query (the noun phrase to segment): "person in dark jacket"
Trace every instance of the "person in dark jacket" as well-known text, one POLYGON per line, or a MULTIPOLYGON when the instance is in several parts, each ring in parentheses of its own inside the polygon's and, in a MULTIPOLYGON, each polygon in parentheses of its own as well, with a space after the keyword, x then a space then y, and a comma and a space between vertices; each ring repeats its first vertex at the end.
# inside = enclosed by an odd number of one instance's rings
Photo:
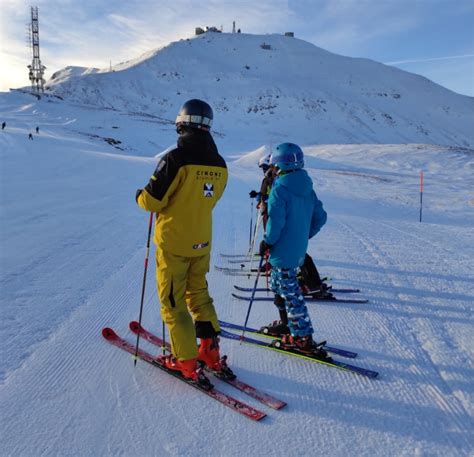
POLYGON ((260 159, 258 165, 262 171, 264 175, 261 185, 260 191, 258 192, 254 190, 250 191, 249 196, 257 199, 257 206, 260 210, 261 215, 264 229, 265 229, 268 216, 267 207, 267 202, 275 176, 274 170, 270 163, 270 159, 271 155, 269 154, 260 159))
POLYGON ((311 321, 297 277, 299 267, 304 263, 309 239, 316 235, 327 221, 327 215, 313 188, 312 181, 304 169, 304 156, 300 147, 292 143, 283 143, 276 148, 271 157, 271 163, 276 169, 277 177, 272 187, 268 201, 268 219, 265 234, 260 246, 260 254, 264 256, 269 249, 269 261, 272 267, 271 274, 271 286, 274 293, 283 299, 288 320, 289 333, 282 336, 281 345, 285 348, 309 354, 314 352, 326 357, 325 352, 318 348, 312 337, 314 332, 311 321))
POLYGON ((139 206, 145 210, 157 213, 154 236, 156 247, 157 283, 162 317, 168 328, 172 347, 172 355, 160 359, 167 368, 178 371, 184 376, 207 388, 212 386, 199 367, 198 359, 214 370, 223 372, 229 377, 234 376, 220 355, 217 335, 221 331, 212 299, 209 294, 205 275, 209 270, 212 232, 212 211, 223 193, 227 183, 228 173, 225 161, 219 154, 210 132, 213 115, 211 107, 204 101, 193 99, 183 105, 176 120, 177 131, 179 135, 177 147, 162 157, 146 188, 137 190, 136 200, 139 206), (202 340, 199 349, 196 344, 196 336, 202 340))

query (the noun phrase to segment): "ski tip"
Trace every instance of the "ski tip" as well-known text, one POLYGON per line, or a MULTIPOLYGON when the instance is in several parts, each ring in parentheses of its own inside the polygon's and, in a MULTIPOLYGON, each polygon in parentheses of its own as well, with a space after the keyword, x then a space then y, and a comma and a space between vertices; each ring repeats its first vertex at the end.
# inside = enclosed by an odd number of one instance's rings
POLYGON ((137 321, 132 321, 129 323, 129 327, 132 332, 137 332, 139 330, 141 326, 140 325, 137 321))
POLYGON ((118 335, 110 328, 107 327, 102 329, 102 336, 106 339, 110 340, 113 339, 118 338, 118 335))
POLYGON ((283 401, 279 401, 274 403, 273 406, 274 409, 279 410, 287 406, 287 403, 283 401))

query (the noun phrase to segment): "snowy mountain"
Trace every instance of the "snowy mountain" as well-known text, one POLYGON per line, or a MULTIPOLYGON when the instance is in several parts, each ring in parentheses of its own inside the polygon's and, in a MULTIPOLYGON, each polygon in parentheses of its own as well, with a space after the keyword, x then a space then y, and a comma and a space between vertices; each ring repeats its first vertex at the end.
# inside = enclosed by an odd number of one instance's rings
POLYGON ((262 35, 207 33, 196 37, 179 41, 132 61, 117 65, 110 71, 69 67, 56 73, 47 85, 49 92, 72 102, 110 109, 133 115, 140 113, 167 124, 174 121, 177 108, 188 98, 204 98, 215 109, 215 130, 226 138, 238 136, 248 149, 255 144, 276 143, 289 139, 304 144, 345 143, 427 143, 474 147, 474 99, 454 93, 422 77, 371 60, 345 57, 333 54, 299 39, 278 35, 262 35))

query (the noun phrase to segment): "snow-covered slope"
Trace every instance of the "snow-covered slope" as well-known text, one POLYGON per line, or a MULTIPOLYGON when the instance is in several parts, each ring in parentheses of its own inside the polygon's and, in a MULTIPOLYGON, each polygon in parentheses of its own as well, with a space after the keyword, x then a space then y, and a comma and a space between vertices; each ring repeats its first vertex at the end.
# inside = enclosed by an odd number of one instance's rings
POLYGON ((426 143, 474 147, 474 99, 454 93, 422 77, 370 60, 345 57, 333 54, 304 41, 279 35, 260 35, 208 33, 177 42, 135 60, 115 66, 113 71, 91 72, 65 70, 58 72, 55 79, 48 82, 49 91, 71 101, 133 113, 145 113, 163 121, 173 121, 178 107, 188 98, 204 98, 215 108, 215 130, 227 137, 240 137, 246 148, 252 148, 254 144, 276 143, 289 139, 305 144, 344 143, 426 143))
MULTIPOLYGON (((150 149, 149 157, 127 154, 92 135, 116 126, 124 143, 146 145, 151 129, 139 128, 146 118, 135 117, 134 129, 125 128, 117 112, 91 109, 15 94, 0 94, 0 118, 8 123, 0 135, 0 240, 1 290, 0 455, 20 457, 43 456, 270 456, 420 456, 465 457, 473 455, 474 406, 472 384, 474 369, 473 305, 474 163, 472 150, 428 145, 320 145, 305 147, 307 167, 329 215, 328 223, 308 248, 323 275, 331 277, 334 286, 360 287, 370 302, 363 305, 325 303, 309 305, 317 338, 359 352, 356 364, 380 371, 380 378, 373 380, 223 339, 221 345, 236 373, 244 379, 289 403, 282 412, 263 408, 269 415, 261 424, 251 422, 152 367, 139 362, 136 369, 130 356, 107 344, 100 335, 101 327, 110 326, 134 342, 126 324, 138 316, 148 216, 135 206, 135 190, 146 183, 157 161, 150 149), (425 169, 424 222, 418 223, 418 169, 425 169), (40 131, 31 142, 26 135, 38 124, 40 131)), ((228 159, 230 182, 214 216, 213 264, 225 264, 218 252, 242 252, 247 249, 250 209, 248 191, 258 185, 261 177, 255 161, 268 149, 258 144, 253 150, 240 149, 238 138, 227 149, 219 136, 216 142, 228 159)), ((207 278, 220 318, 242 324, 248 305, 231 299, 232 284, 253 285, 246 277, 232 278, 212 269, 207 278)), ((161 328, 152 261, 147 286, 143 323, 157 332, 161 328)), ((254 303, 249 324, 257 327, 278 317, 272 303, 254 303)), ((259 404, 219 382, 218 387, 261 409, 259 404)))
POLYGON ((56 85, 73 78, 77 77, 97 73, 101 71, 96 68, 92 68, 72 66, 69 66, 54 73, 51 77, 51 81, 53 81, 56 85))

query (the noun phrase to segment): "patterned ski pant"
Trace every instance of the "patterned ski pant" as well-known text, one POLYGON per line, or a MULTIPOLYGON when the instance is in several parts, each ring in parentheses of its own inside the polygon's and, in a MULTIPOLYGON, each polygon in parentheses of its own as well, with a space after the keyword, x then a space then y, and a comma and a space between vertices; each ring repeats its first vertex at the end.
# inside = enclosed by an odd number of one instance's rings
POLYGON ((284 300, 284 304, 288 317, 288 325, 292 336, 298 336, 302 337, 312 335, 314 332, 302 292, 298 283, 297 276, 298 269, 280 269, 272 266, 271 275, 271 287, 274 293, 280 296, 284 300))

